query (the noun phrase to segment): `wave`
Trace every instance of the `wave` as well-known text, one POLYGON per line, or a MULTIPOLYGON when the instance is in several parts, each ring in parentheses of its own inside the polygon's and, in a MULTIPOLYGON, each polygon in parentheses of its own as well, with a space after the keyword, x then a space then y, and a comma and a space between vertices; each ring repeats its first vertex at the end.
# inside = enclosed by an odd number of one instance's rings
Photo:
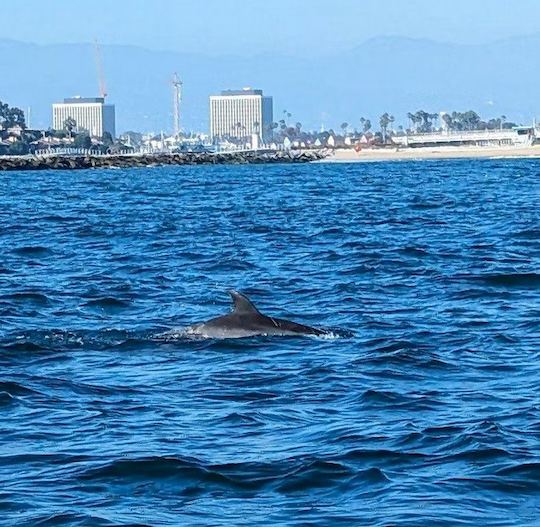
POLYGON ((424 199, 420 197, 415 197, 409 205, 410 208, 418 210, 430 210, 437 209, 445 207, 449 205, 455 205, 455 202, 446 200, 437 201, 435 200, 430 200, 424 199))
POLYGON ((5 295, 1 296, 0 299, 5 300, 16 302, 20 302, 29 303, 41 306, 50 305, 51 301, 47 295, 41 293, 33 292, 18 292, 5 295))
POLYGON ((207 466, 196 458, 164 457, 155 456, 140 459, 117 460, 101 467, 89 470, 79 476, 79 479, 92 481, 111 480, 121 481, 133 480, 137 481, 144 480, 153 480, 173 478, 178 481, 194 482, 237 487, 245 486, 250 487, 251 479, 256 480, 256 478, 251 478, 246 474, 244 479, 240 475, 236 477, 231 477, 223 473, 228 468, 231 473, 232 466, 207 466))
POLYGON ((51 214, 47 215, 44 215, 40 218, 42 221, 58 223, 71 222, 79 221, 80 219, 79 217, 75 216, 71 216, 65 215, 65 216, 57 214, 51 214))
POLYGON ((250 390, 248 391, 236 391, 233 393, 228 393, 223 391, 219 393, 209 393, 204 395, 205 399, 220 401, 236 401, 240 402, 263 401, 280 398, 280 394, 275 392, 250 390))
MULTIPOLYGON (((493 447, 482 447, 476 446, 470 449, 442 455, 436 458, 436 462, 439 464, 445 462, 455 462, 461 460, 473 462, 481 462, 492 461, 495 459, 505 459, 510 456, 510 452, 504 449, 493 447)), ((450 450, 452 449, 445 448, 445 450, 450 450)))
POLYGON ((466 484, 469 489, 476 487, 482 489, 504 493, 519 494, 520 496, 530 494, 537 497, 540 487, 540 463, 524 463, 500 469, 493 474, 475 477, 464 477, 448 478, 447 481, 462 484, 466 484))
MULTIPOLYGON (((131 331, 119 329, 104 329, 96 331, 59 330, 33 330, 18 334, 7 335, 4 339, 0 339, 0 350, 8 352, 39 352, 48 351, 55 352, 79 350, 116 350, 139 349, 149 344, 173 344, 183 347, 187 345, 195 345, 229 354, 235 351, 252 351, 260 347, 265 347, 270 340, 274 342, 293 339, 295 337, 285 338, 277 338, 264 336, 234 339, 215 339, 191 333, 183 329, 160 331, 149 330, 131 331)), ((322 336, 298 336, 297 339, 303 338, 323 341, 340 339, 353 334, 345 332, 336 333, 331 332, 322 336)))
POLYGON ((12 249, 12 253, 24 256, 46 256, 52 254, 52 250, 47 247, 43 246, 23 246, 12 249))
POLYGON ((345 485, 350 481, 359 480, 366 484, 379 484, 391 481, 381 468, 375 467, 357 469, 342 461, 331 457, 327 459, 314 456, 291 458, 266 463, 258 462, 243 462, 213 465, 205 463, 198 459, 186 457, 169 457, 156 456, 145 458, 116 460, 97 468, 88 469, 78 477, 81 482, 106 482, 123 485, 131 483, 136 484, 143 481, 167 480, 175 485, 183 485, 184 489, 204 485, 199 492, 211 492, 218 488, 225 488, 258 492, 264 489, 269 489, 285 494, 310 491, 316 489, 345 485))
POLYGON ((346 330, 333 328, 328 329, 324 334, 318 335, 299 335, 283 337, 278 337, 270 335, 260 335, 253 337, 233 338, 220 338, 212 337, 199 333, 194 332, 189 326, 170 330, 152 335, 152 340, 166 342, 200 341, 219 342, 229 342, 233 340, 240 342, 255 342, 267 339, 274 339, 278 338, 287 340, 297 338, 317 340, 332 340, 352 338, 356 335, 354 332, 346 330))
POLYGON ((22 396, 37 395, 41 395, 41 393, 25 386, 22 384, 12 381, 0 381, 0 391, 7 394, 11 397, 22 396))
MULTIPOLYGON (((476 275, 464 274, 455 275, 449 278, 450 281, 460 282, 463 281, 479 282, 488 286, 504 288, 531 288, 535 289, 540 287, 540 273, 534 272, 512 272, 510 273, 489 273, 476 275)), ((487 294, 486 290, 478 290, 478 295, 487 294)))
POLYGON ((365 483, 377 481, 379 483, 379 478, 374 479, 372 471, 358 471, 344 464, 334 461, 315 459, 312 461, 305 463, 289 474, 277 485, 276 491, 286 494, 307 492, 315 489, 334 488, 338 485, 347 484, 353 477, 360 478, 365 483))
MULTIPOLYGON (((75 526, 80 527, 112 527, 119 524, 111 521, 99 516, 91 514, 64 512, 66 513, 57 513, 41 515, 33 519, 32 524, 37 527, 75 526)), ((146 527, 150 524, 138 523, 136 524, 132 524, 132 527, 146 527)), ((126 527, 131 527, 127 524, 122 524, 126 527)))
POLYGON ((379 466, 391 463, 415 463, 420 461, 429 459, 429 455, 421 452, 399 451, 380 448, 382 449, 354 449, 340 455, 337 459, 338 459, 348 462, 376 462, 379 466))
POLYGON ((411 246, 407 246, 396 250, 398 251, 398 252, 408 256, 412 256, 420 258, 423 258, 429 256, 429 252, 425 249, 417 247, 411 246))
POLYGON ((14 401, 14 397, 9 393, 5 391, 0 391, 0 407, 9 405, 14 401))
POLYGON ((518 231, 515 232, 511 234, 512 237, 517 238, 528 239, 532 240, 536 242, 540 239, 540 229, 530 228, 532 229, 526 229, 518 231))
POLYGON ((360 400, 365 407, 375 407, 391 411, 398 408, 410 408, 416 411, 420 411, 431 410, 441 405, 440 399, 436 398, 434 393, 428 393, 424 394, 412 393, 403 394, 395 392, 382 390, 368 389, 360 396, 360 400))
POLYGON ((364 356, 353 361, 355 365, 367 363, 374 365, 384 365, 391 368, 403 369, 407 365, 415 366, 422 369, 449 370, 456 369, 456 365, 451 362, 448 357, 444 357, 432 351, 431 346, 427 343, 404 340, 400 340, 382 345, 382 339, 377 339, 371 343, 370 352, 364 356))
POLYGON ((130 307, 130 302, 113 297, 104 297, 88 301, 84 305, 92 308, 111 309, 121 309, 130 307))
POLYGON ((7 352, 35 352, 44 351, 48 349, 48 347, 31 341, 23 340, 12 342, 8 342, 4 344, 0 344, 0 349, 7 352))
POLYGON ((33 330, 18 334, 7 336, 3 343, 0 339, 0 349, 5 351, 26 352, 52 351, 56 352, 89 349, 111 349, 124 346, 128 347, 151 341, 147 336, 147 332, 143 332, 139 335, 123 330, 108 329, 97 331, 44 330, 33 330))
POLYGON ((261 419, 245 413, 234 412, 229 414, 221 419, 222 422, 235 425, 258 424, 257 423, 263 424, 263 420, 261 419))
POLYGON ((540 287, 540 273, 530 272, 532 273, 518 273, 496 274, 492 274, 479 277, 479 279, 485 282, 486 284, 496 286, 512 288, 536 288, 540 287))
POLYGON ((515 482, 522 482, 530 488, 531 486, 536 489, 540 489, 540 462, 529 462, 510 466, 498 470, 496 474, 510 479, 515 482))

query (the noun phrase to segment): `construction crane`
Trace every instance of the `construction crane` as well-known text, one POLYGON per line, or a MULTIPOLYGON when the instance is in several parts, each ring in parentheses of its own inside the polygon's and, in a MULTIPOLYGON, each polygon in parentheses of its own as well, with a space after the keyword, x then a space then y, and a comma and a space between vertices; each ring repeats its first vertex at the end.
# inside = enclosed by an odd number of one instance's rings
POLYGON ((173 93, 173 108, 174 130, 174 134, 177 138, 180 133, 180 106, 182 99, 182 89, 183 83, 178 77, 177 73, 174 73, 172 81, 173 93))
POLYGON ((94 42, 95 46, 95 52, 98 80, 100 97, 104 99, 108 96, 107 92, 104 73, 103 66, 101 58, 100 47, 97 38, 94 42))

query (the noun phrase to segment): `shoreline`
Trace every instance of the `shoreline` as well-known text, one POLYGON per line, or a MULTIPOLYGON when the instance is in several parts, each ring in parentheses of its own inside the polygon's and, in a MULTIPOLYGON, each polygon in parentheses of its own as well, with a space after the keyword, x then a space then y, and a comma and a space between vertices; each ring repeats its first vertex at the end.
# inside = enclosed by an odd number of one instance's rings
POLYGON ((540 145, 534 146, 511 146, 491 147, 469 146, 364 149, 358 152, 352 148, 331 150, 326 149, 314 150, 266 151, 245 151, 214 153, 137 154, 79 155, 68 155, 64 154, 41 156, 0 156, 0 171, 57 170, 73 170, 95 168, 131 168, 176 165, 215 165, 238 164, 308 163, 312 162, 327 163, 352 163, 465 159, 531 159, 540 158, 540 145))
POLYGON ((335 150, 326 157, 323 162, 337 163, 342 162, 374 162, 389 161, 463 159, 532 158, 540 158, 540 145, 534 146, 511 146, 491 147, 469 146, 431 147, 410 148, 406 149, 401 148, 385 149, 367 149, 357 152, 353 149, 341 149, 335 150))
POLYGON ((130 168, 173 165, 215 165, 238 164, 307 163, 324 159, 326 153, 322 151, 242 151, 240 152, 208 153, 149 154, 95 155, 68 155, 26 156, 0 156, 0 171, 57 170, 67 170, 111 168, 130 168))

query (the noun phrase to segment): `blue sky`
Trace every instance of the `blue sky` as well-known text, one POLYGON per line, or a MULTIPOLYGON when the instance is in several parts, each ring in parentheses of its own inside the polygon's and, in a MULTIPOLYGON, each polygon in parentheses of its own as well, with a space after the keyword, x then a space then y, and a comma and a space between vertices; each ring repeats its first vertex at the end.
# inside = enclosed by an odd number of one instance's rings
POLYGON ((301 54, 321 48, 329 52, 353 47, 372 37, 387 35, 400 35, 464 43, 484 42, 497 39, 540 32, 540 0, 243 0, 56 0, 38 0, 2 1, 2 27, 0 37, 42 43, 89 42, 96 37, 104 43, 133 44, 145 47, 216 55, 223 54, 253 54, 278 51, 290 54, 301 54))

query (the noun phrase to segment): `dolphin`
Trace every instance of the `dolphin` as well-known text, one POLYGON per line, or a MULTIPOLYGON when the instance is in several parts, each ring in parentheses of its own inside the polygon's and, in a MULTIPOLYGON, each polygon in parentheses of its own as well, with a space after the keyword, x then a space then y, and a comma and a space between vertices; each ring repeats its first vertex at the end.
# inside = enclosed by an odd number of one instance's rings
POLYGON ((326 331, 286 320, 275 318, 262 314, 246 296, 232 289, 230 293, 233 303, 233 309, 229 314, 212 319, 206 322, 197 323, 186 328, 186 334, 195 335, 209 338, 224 339, 241 338, 259 336, 323 336, 329 333, 326 331))

